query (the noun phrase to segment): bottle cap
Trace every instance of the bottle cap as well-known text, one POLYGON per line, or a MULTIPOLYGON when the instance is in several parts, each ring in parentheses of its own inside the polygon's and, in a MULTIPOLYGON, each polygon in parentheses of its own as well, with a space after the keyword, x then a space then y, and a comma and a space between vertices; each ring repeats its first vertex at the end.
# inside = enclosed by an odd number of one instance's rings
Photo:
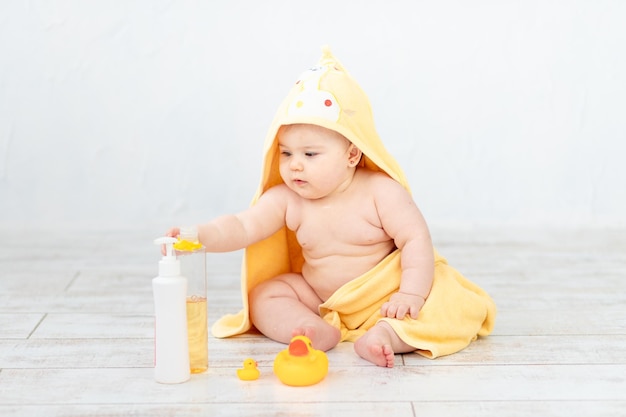
POLYGON ((193 225, 194 226, 183 226, 180 228, 179 235, 180 240, 183 240, 191 242, 198 242, 198 230, 197 226, 193 225))

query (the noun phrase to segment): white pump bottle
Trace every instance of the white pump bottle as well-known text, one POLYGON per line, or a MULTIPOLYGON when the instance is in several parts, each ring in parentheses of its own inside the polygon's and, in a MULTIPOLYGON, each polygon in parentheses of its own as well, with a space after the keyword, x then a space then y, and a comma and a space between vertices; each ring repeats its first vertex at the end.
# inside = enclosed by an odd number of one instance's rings
POLYGON ((152 280, 155 310, 155 380, 160 383, 172 384, 186 382, 190 377, 190 370, 188 346, 186 307, 187 279, 180 275, 180 262, 176 257, 173 250, 173 244, 178 240, 170 237, 163 237, 155 240, 155 245, 166 245, 166 254, 159 263, 159 275, 152 280))

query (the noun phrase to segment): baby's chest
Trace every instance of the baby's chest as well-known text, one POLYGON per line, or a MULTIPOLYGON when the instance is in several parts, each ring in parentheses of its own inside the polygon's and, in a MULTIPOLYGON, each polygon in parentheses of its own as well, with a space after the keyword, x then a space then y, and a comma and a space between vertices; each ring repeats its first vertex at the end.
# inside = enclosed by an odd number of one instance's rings
POLYGON ((299 243, 304 248, 317 248, 322 245, 333 246, 337 243, 344 243, 354 245, 364 245, 377 243, 387 239, 386 234, 380 225, 376 223, 378 219, 373 219, 364 212, 348 212, 344 210, 314 210, 304 211, 294 226, 299 243))

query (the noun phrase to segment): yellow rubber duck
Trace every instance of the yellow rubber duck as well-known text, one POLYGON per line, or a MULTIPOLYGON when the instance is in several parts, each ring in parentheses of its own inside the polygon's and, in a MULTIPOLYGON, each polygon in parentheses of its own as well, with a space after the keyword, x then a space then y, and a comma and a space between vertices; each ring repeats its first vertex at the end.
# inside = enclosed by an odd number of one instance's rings
POLYGON ((278 353, 275 359, 273 366, 274 372, 281 382, 287 385, 294 386, 306 386, 315 384, 321 381, 328 374, 328 358, 324 352, 313 348, 310 339, 305 336, 296 336, 292 338, 288 348, 278 353))
POLYGON ((237 376, 242 380, 246 381, 250 381, 258 379, 260 375, 260 371, 257 368, 257 362, 250 358, 246 358, 243 363, 243 369, 237 369, 237 376))

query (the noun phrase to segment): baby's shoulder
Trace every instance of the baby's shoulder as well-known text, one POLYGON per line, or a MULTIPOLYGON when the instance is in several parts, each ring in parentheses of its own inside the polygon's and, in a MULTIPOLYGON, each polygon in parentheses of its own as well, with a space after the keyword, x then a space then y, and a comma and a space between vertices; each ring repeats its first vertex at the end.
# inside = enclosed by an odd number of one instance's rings
POLYGON ((272 186, 266 190, 261 194, 265 195, 277 195, 284 194, 288 189, 284 183, 280 183, 280 184, 272 186))
POLYGON ((375 171, 367 169, 361 169, 357 171, 360 178, 360 181, 364 183, 369 187, 384 188, 392 187, 394 188, 398 187, 403 188, 399 183, 388 175, 380 171, 375 171))
POLYGON ((389 176, 385 173, 378 171, 366 170, 362 170, 361 190, 370 195, 378 202, 386 202, 391 203, 410 198, 410 192, 394 179, 389 176))
POLYGON ((287 201, 295 196, 296 196, 295 192, 289 188, 286 184, 282 183, 281 184, 275 185, 266 190, 262 195, 262 198, 268 199, 277 200, 287 201))

